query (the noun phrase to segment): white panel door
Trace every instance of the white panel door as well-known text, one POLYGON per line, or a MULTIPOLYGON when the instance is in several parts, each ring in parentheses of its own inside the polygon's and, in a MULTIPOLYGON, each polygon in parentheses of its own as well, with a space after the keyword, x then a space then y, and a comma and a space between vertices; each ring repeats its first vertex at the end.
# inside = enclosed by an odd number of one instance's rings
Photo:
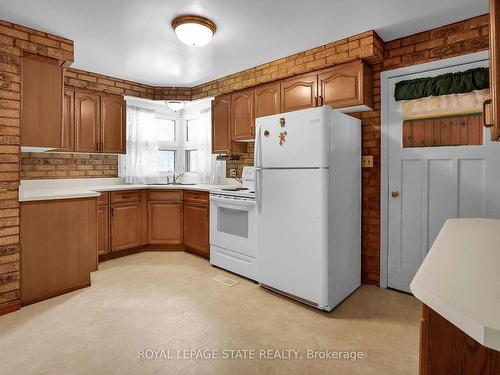
POLYGON ((266 168, 305 168, 328 167, 329 147, 329 123, 331 108, 324 106, 264 117, 256 119, 256 133, 255 166, 266 168))
POLYGON ((409 284, 440 230, 446 219, 461 217, 477 217, 500 218, 500 143, 490 142, 488 129, 484 129, 483 146, 475 146, 402 148, 402 122, 398 104, 393 97, 395 84, 402 80, 433 76, 456 71, 461 71, 479 66, 486 66, 486 61, 389 79, 389 129, 389 176, 388 271, 388 287, 409 292, 409 284), (392 192, 399 192, 399 196, 392 198, 392 192))
POLYGON ((256 189, 257 211, 257 242, 258 276, 261 283, 282 291, 322 305, 327 305, 326 284, 327 254, 328 238, 327 169, 295 169, 267 170, 256 170, 257 185, 256 189))

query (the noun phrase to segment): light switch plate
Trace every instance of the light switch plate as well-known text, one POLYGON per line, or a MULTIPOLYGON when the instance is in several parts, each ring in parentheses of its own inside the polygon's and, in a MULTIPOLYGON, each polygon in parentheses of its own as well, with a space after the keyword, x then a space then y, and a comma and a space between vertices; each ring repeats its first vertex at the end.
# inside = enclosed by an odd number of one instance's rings
POLYGON ((373 166, 373 156, 371 155, 366 155, 362 156, 362 167, 365 168, 372 168, 373 166))
POLYGON ((236 177, 236 169, 232 168, 234 169, 230 169, 229 172, 229 177, 236 177))

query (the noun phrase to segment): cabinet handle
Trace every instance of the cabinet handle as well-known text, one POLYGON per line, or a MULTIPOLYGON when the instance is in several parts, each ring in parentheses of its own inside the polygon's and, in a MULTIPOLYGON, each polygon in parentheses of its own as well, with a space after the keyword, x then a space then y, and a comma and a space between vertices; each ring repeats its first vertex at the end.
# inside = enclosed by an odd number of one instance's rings
POLYGON ((316 103, 313 105, 318 106, 318 99, 315 95, 314 99, 314 103, 316 103))
POLYGON ((493 123, 490 124, 486 122, 486 106, 493 103, 491 99, 488 99, 483 102, 483 126, 488 128, 493 126, 495 124, 493 123))
POLYGON ((121 195, 121 198, 124 199, 128 199, 131 197, 127 195, 121 195))
POLYGON ((320 94, 319 99, 319 106, 322 106, 323 104, 323 98, 320 94))
POLYGON ((99 141, 96 141, 96 150, 99 151, 99 141))

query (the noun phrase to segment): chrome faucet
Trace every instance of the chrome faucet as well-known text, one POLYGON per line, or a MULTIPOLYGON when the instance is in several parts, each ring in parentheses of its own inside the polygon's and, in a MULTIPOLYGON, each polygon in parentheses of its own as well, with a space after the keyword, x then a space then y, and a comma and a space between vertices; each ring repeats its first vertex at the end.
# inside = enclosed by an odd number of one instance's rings
POLYGON ((176 176, 175 172, 174 171, 172 184, 177 184, 177 179, 183 176, 184 174, 185 173, 180 173, 180 174, 176 176))

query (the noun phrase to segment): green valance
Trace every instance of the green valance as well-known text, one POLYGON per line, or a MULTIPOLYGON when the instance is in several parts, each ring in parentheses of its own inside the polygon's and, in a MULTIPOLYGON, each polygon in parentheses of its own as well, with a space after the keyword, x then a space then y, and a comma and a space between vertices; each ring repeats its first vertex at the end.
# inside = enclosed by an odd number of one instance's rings
POLYGON ((396 84, 395 91, 395 99, 396 101, 417 99, 430 96, 434 96, 464 93, 470 92, 476 90, 482 90, 489 87, 489 68, 474 68, 463 72, 449 73, 433 77, 428 77, 410 80, 401 81, 396 84))

